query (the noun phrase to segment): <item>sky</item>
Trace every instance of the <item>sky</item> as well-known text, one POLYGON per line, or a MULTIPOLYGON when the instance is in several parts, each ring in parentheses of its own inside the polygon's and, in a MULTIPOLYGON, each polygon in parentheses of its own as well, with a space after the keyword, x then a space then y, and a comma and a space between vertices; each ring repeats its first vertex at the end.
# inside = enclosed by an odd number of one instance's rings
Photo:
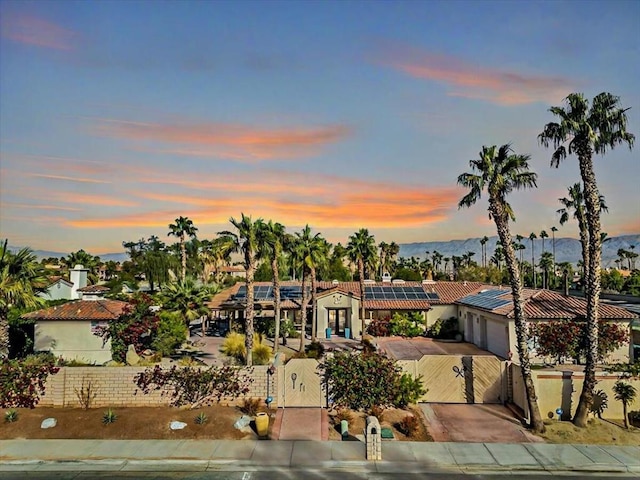
MULTIPOLYGON (((525 235, 558 226, 557 237, 577 237, 575 224, 558 225, 558 201, 580 177, 576 157, 568 157, 557 169, 550 166, 551 151, 538 145, 537 137, 546 123, 556 120, 547 110, 575 91, 591 98, 604 90, 620 96, 629 116, 628 130, 640 136, 640 1, 312 1, 77 1, 0 1, 0 236, 13 245, 67 253, 82 248, 95 255, 123 251, 122 242, 156 235, 170 242, 168 225, 181 215, 193 220, 200 238, 214 238, 219 231, 230 229, 229 218, 244 215, 280 222, 293 232, 308 224, 330 241, 346 243, 350 235, 364 226, 380 241, 403 243, 495 236, 495 228, 488 217, 486 197, 470 209, 459 210, 456 205, 465 192, 455 181, 485 146, 511 143, 515 152, 531 155, 530 168, 538 174, 538 189, 514 193, 510 199, 517 217, 511 232, 525 235)), ((595 159, 597 180, 609 208, 602 227, 611 236, 640 232, 640 147, 632 151, 624 146, 595 159)))

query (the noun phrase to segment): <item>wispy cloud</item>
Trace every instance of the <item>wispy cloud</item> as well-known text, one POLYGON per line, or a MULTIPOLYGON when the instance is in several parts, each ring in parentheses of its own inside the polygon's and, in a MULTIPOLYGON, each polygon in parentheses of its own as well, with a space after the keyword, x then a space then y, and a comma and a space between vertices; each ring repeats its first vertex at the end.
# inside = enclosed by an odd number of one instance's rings
POLYGON ((100 119, 91 128, 92 132, 99 135, 129 140, 136 143, 135 149, 157 153, 213 158, 219 158, 249 162, 256 162, 272 159, 287 159, 314 156, 319 153, 323 147, 341 141, 351 133, 351 129, 344 125, 333 125, 313 127, 305 126, 297 126, 286 128, 265 128, 223 123, 195 123, 169 124, 147 123, 108 119, 100 119))
POLYGON ((74 40, 78 37, 77 33, 62 26, 39 17, 27 15, 6 13, 0 21, 0 30, 3 37, 15 42, 42 48, 67 51, 75 48, 74 40))
POLYGON ((546 76, 486 67, 473 64, 456 57, 425 52, 411 47, 396 45, 390 48, 386 46, 376 57, 376 62, 398 70, 412 77, 444 84, 449 88, 448 95, 452 96, 479 99, 503 105, 521 105, 540 101, 547 102, 557 102, 575 87, 575 81, 559 76, 546 76))
POLYGON ((107 184, 112 183, 111 181, 80 177, 74 177, 61 175, 39 174, 34 173, 30 173, 28 176, 47 179, 56 180, 75 182, 84 183, 107 184))
POLYGON ((3 206, 7 208, 16 208, 34 210, 50 210, 73 211, 81 211, 81 208, 50 205, 46 205, 30 204, 8 203, 4 203, 3 206))

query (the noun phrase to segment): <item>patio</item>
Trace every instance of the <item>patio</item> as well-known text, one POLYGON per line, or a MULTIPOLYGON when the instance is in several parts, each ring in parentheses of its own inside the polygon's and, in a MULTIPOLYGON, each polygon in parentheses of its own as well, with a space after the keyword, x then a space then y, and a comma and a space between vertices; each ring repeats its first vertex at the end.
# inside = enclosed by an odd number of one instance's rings
POLYGON ((425 355, 481 355, 494 356, 489 352, 481 349, 471 343, 446 341, 429 338, 419 337, 412 338, 394 337, 377 337, 376 341, 380 350, 396 360, 418 360, 425 355))

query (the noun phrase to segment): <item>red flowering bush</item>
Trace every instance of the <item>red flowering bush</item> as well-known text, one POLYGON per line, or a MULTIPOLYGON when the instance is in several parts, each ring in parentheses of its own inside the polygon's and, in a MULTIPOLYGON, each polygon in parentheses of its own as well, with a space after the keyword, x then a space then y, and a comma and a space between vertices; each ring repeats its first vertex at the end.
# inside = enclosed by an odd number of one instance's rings
MULTIPOLYGON (((557 321, 536 323, 530 324, 529 329, 530 334, 536 341, 538 354, 545 356, 552 356, 559 362, 562 357, 571 358, 578 361, 585 355, 587 346, 587 333, 585 321, 559 320, 557 321)), ((605 357, 628 341, 628 333, 625 328, 617 324, 604 321, 598 321, 598 361, 602 361, 605 357)))
POLYGON ((39 401, 41 396, 45 394, 45 383, 49 375, 56 374, 59 370, 51 359, 44 360, 40 362, 31 362, 27 360, 15 360, 3 359, 0 364, 0 408, 12 408, 17 407, 30 408, 34 408, 39 401))
POLYGON ((249 392, 249 387, 253 380, 249 375, 238 368, 229 366, 204 368, 184 367, 179 368, 174 366, 169 369, 163 369, 157 365, 140 373, 134 378, 134 382, 144 395, 152 391, 162 390, 161 395, 169 395, 171 399, 171 405, 178 406, 189 405, 191 409, 210 404, 223 398, 236 398, 249 392))
POLYGON ((125 362, 128 345, 133 345, 137 353, 151 347, 156 335, 160 321, 159 317, 149 310, 153 303, 150 295, 142 294, 133 298, 125 308, 123 314, 116 320, 110 321, 107 326, 99 330, 97 334, 103 338, 103 345, 110 340, 113 360, 121 363, 125 362))
POLYGON ((367 327, 367 334, 377 337, 382 337, 389 336, 389 319, 376 319, 371 321, 367 327))

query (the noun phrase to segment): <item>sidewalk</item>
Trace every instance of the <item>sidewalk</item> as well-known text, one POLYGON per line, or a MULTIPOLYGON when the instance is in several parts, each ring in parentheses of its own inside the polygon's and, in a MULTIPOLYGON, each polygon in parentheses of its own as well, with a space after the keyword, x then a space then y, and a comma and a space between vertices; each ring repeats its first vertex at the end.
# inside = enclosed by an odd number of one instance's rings
POLYGON ((592 446, 587 445, 513 444, 407 442, 392 441, 383 443, 383 461, 366 462, 364 444, 360 442, 318 441, 133 440, 0 440, 0 472, 17 471, 78 471, 82 470, 129 471, 213 471, 261 470, 289 468, 293 470, 314 469, 336 471, 347 468, 364 472, 451 473, 506 473, 519 471, 560 473, 565 472, 640 474, 640 447, 592 446))

